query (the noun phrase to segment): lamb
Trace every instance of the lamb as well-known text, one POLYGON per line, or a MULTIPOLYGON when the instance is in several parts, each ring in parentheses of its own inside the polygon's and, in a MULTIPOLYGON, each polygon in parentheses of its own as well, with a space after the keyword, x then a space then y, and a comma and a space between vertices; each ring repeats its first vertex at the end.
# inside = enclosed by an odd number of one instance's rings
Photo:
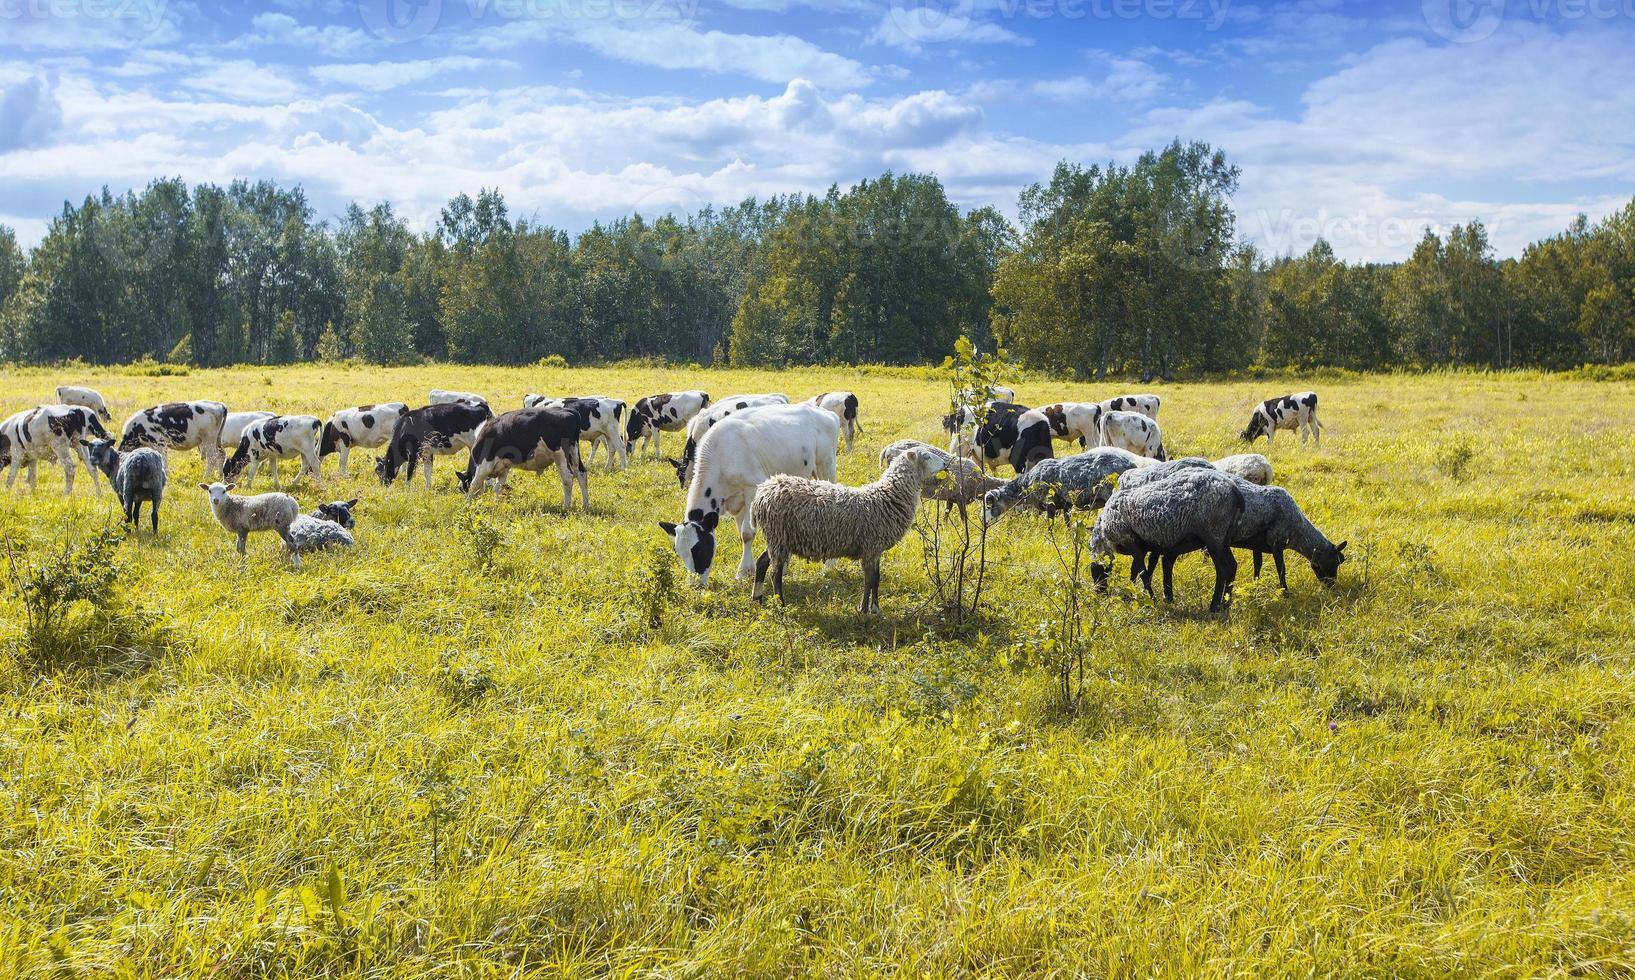
POLYGON ((138 526, 142 502, 149 502, 152 533, 157 534, 159 521, 159 509, 168 481, 168 471, 164 455, 153 448, 143 447, 127 453, 120 453, 111 438, 81 444, 87 448, 92 465, 106 475, 115 494, 120 499, 126 522, 138 526))
POLYGON ((944 469, 941 457, 910 448, 897 455, 879 481, 854 488, 824 481, 786 475, 774 476, 760 486, 752 506, 753 520, 766 538, 766 549, 757 561, 752 599, 762 600, 764 581, 769 568, 780 603, 784 603, 783 578, 791 555, 818 561, 852 557, 863 565, 864 583, 859 613, 879 612, 880 557, 903 537, 913 522, 923 484, 944 469))
POLYGON ((962 519, 968 518, 968 505, 982 499, 986 493, 1004 486, 1007 480, 983 475, 976 464, 970 459, 956 457, 942 449, 916 440, 899 440, 882 449, 879 460, 882 468, 889 466, 891 462, 908 449, 916 449, 936 456, 944 462, 944 471, 922 485, 921 498, 944 503, 944 517, 958 506, 962 519))
POLYGON ((291 524, 289 530, 297 552, 306 553, 333 547, 353 547, 355 542, 350 530, 356 525, 352 512, 358 503, 358 497, 347 501, 338 501, 322 504, 309 515, 298 515, 291 524))
POLYGON ((1138 469, 1148 461, 1126 450, 1110 447, 1100 447, 1083 453, 1041 461, 1026 473, 985 494, 983 518, 985 525, 992 525, 1017 504, 1026 504, 1051 516, 1073 509, 1093 509, 1102 505, 1110 493, 1106 488, 1108 477, 1138 469))
POLYGON ((290 495, 277 492, 235 497, 229 494, 237 485, 218 483, 209 484, 200 483, 199 487, 208 493, 214 516, 225 529, 237 536, 237 550, 241 556, 245 554, 248 535, 255 532, 274 531, 283 540, 294 567, 301 568, 300 551, 290 532, 290 526, 299 514, 298 503, 290 495))
MULTIPOLYGON (((1238 480, 1211 467, 1189 467, 1164 480, 1114 494, 1105 505, 1091 533, 1090 548, 1093 556, 1129 555, 1138 564, 1155 551, 1164 559, 1166 581, 1176 556, 1201 547, 1210 554, 1217 575, 1209 612, 1220 611, 1238 568, 1231 548, 1247 504, 1238 480)), ((1105 588, 1110 565, 1093 561, 1092 576, 1098 588, 1105 588)), ((1142 573, 1143 583, 1151 593, 1151 567, 1142 573)))

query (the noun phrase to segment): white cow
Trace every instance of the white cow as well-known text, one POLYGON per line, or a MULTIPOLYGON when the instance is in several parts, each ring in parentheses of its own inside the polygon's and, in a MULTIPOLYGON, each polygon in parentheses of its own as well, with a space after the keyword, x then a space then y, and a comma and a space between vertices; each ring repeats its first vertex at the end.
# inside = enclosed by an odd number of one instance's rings
POLYGON ((84 407, 94 411, 103 421, 111 421, 112 417, 100 393, 87 387, 64 385, 56 389, 58 402, 65 405, 84 407))
POLYGON ((1323 427, 1317 417, 1317 394, 1311 390, 1268 400, 1255 408, 1247 426, 1240 438, 1252 442, 1261 435, 1265 435, 1269 446, 1273 441, 1274 432, 1280 429, 1298 430, 1304 447, 1309 432, 1320 448, 1320 433, 1323 427))
POLYGON ((269 411, 245 411, 241 412, 229 412, 226 417, 217 443, 225 454, 229 454, 238 447, 246 428, 254 423, 275 417, 277 413, 269 411))
POLYGON ((342 478, 349 478, 349 455, 351 447, 376 448, 389 444, 399 420, 409 411, 407 405, 401 401, 357 406, 336 411, 325 424, 319 450, 320 459, 331 454, 339 454, 339 471, 342 478))
POLYGON ((124 425, 118 449, 121 453, 145 446, 163 450, 196 448, 204 462, 204 468, 207 475, 221 466, 224 458, 219 439, 228 413, 225 404, 215 401, 199 400, 163 404, 134 413, 124 425))
POLYGON ((1116 396, 1101 402, 1100 406, 1104 412, 1120 411, 1137 413, 1156 421, 1158 417, 1161 401, 1160 396, 1149 394, 1116 396))
POLYGON ((846 391, 824 392, 808 400, 808 402, 833 413, 840 419, 847 452, 851 451, 854 434, 861 434, 862 428, 858 415, 858 399, 854 393, 846 391))
POLYGON ((593 463, 597 449, 605 444, 608 450, 607 470, 622 469, 629 465, 622 430, 627 405, 624 401, 606 396, 571 396, 563 398, 552 398, 537 394, 527 394, 524 398, 524 408, 543 407, 569 408, 583 415, 588 426, 583 435, 583 440, 591 444, 590 452, 583 459, 587 467, 593 463))
POLYGON ((273 487, 279 487, 278 461, 282 459, 299 459, 302 464, 301 470, 311 474, 315 482, 321 482, 318 450, 322 423, 313 415, 288 415, 255 421, 246 426, 236 451, 224 464, 223 479, 230 483, 236 482, 241 471, 245 474, 242 486, 249 488, 259 466, 263 461, 270 462, 273 487))
POLYGON ((781 474, 835 481, 840 422, 833 414, 810 404, 765 406, 726 418, 710 429, 698 446, 696 472, 688 487, 682 523, 659 522, 698 588, 706 587, 716 548, 715 532, 723 512, 735 521, 743 547, 736 578, 748 579, 754 572, 753 542, 755 534, 752 507, 759 485, 772 476, 781 474))
POLYGON ((30 491, 36 489, 38 461, 55 459, 63 466, 65 477, 65 493, 71 493, 76 473, 75 461, 76 455, 91 474, 94 489, 101 490, 98 470, 92 465, 86 436, 93 435, 106 440, 109 434, 101 425, 94 411, 83 406, 49 405, 19 412, 0 422, 0 466, 8 469, 7 488, 13 487, 19 469, 26 467, 30 491))
POLYGON ((1127 450, 1135 454, 1163 461, 1167 459, 1163 444, 1162 433, 1158 423, 1146 415, 1128 411, 1112 411, 1103 413, 1100 422, 1100 445, 1127 450))
POLYGON ((693 417, 687 428, 687 440, 680 460, 668 459, 676 469, 681 488, 686 488, 690 479, 697 447, 705 434, 718 422, 734 414, 771 405, 789 404, 787 396, 781 393, 741 394, 722 399, 693 417))

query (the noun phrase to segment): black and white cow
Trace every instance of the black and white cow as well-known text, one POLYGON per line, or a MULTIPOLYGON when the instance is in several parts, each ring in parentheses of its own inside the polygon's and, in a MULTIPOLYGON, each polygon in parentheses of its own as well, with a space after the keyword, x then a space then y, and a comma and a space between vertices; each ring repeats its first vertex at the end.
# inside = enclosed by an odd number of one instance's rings
POLYGON ((0 465, 8 469, 7 488, 13 487, 19 469, 27 468, 29 489, 36 488, 36 469, 38 461, 55 459, 64 467, 66 493, 71 493, 76 473, 75 458, 79 458, 91 475, 94 488, 100 490, 99 472, 91 462, 86 437, 92 435, 105 440, 109 437, 94 411, 83 406, 51 405, 19 412, 0 422, 0 465))
POLYGON ((567 408, 581 414, 588 424, 583 437, 591 446, 589 454, 583 458, 587 466, 594 462, 597 449, 605 444, 608 450, 608 471, 625 468, 628 462, 622 430, 627 407, 625 401, 605 396, 571 396, 563 398, 553 398, 537 394, 529 394, 524 397, 524 408, 543 407, 567 408))
POLYGON ((1299 430, 1302 447, 1306 442, 1308 430, 1320 448, 1320 433, 1323 427, 1317 417, 1317 394, 1311 390, 1268 400, 1254 409, 1246 429, 1241 434, 1241 438, 1250 443, 1263 434, 1271 445, 1275 431, 1282 429, 1299 430))
POLYGON ((84 407, 92 410, 104 421, 113 421, 102 395, 96 391, 87 387, 63 385, 55 389, 59 404, 84 407))
POLYGON ((465 403, 492 411, 487 400, 481 396, 473 393, 439 389, 430 389, 428 404, 433 405, 455 403, 465 403))
POLYGON ((275 417, 277 413, 270 411, 261 410, 259 411, 250 411, 228 412, 217 443, 228 456, 238 447, 245 431, 251 424, 275 417))
POLYGON ((165 450, 197 449, 204 462, 206 475, 221 467, 225 457, 219 440, 228 414, 225 404, 215 401, 199 400, 163 404, 134 413, 124 425, 119 445, 119 452, 127 452, 143 446, 165 450))
POLYGON ((1011 463, 1020 474, 1042 459, 1054 458, 1054 441, 1077 441, 1083 449, 1100 442, 1099 422, 1103 411, 1102 405, 1094 403, 1062 402, 1044 406, 1024 412, 1017 420, 1017 440, 1011 451, 1011 463))
POLYGON ((789 403, 787 395, 780 393, 734 395, 722 399, 697 415, 688 423, 686 440, 681 459, 667 459, 676 470, 680 487, 685 490, 690 482, 696 459, 698 445, 714 425, 732 415, 774 405, 785 405, 789 403))
POLYGON ((847 391, 824 392, 811 398, 809 402, 836 415, 841 420, 841 431, 847 452, 850 453, 855 434, 862 433, 862 426, 858 416, 859 402, 855 394, 847 391))
POLYGON ((460 485, 469 500, 481 492, 492 479, 496 484, 496 492, 503 491, 510 471, 517 468, 538 473, 552 465, 556 466, 562 484, 564 510, 571 508, 573 484, 578 481, 583 506, 588 511, 588 474, 579 454, 579 443, 586 430, 587 415, 568 407, 550 407, 540 406, 505 413, 483 424, 472 447, 468 468, 458 473, 460 485))
POLYGON ((1160 396, 1149 394, 1123 395, 1110 398, 1100 403, 1103 412, 1121 411, 1138 413, 1156 421, 1161 407, 1160 396))
POLYGON ((984 409, 970 406, 963 407, 943 419, 944 430, 952 434, 950 452, 957 456, 974 459, 984 471, 997 467, 999 460, 1008 458, 1017 441, 1019 417, 1029 408, 1012 402, 995 401, 987 404, 984 409))
POLYGON ((338 454, 339 470, 342 478, 349 478, 349 455, 351 447, 376 448, 388 444, 399 421, 409 411, 406 403, 392 402, 358 406, 336 411, 324 425, 319 451, 320 458, 333 454, 338 454))
POLYGON ((274 489, 279 487, 278 461, 288 459, 300 459, 302 472, 310 473, 315 483, 321 482, 318 447, 323 424, 313 415, 287 415, 256 421, 246 426, 236 451, 224 464, 223 479, 229 482, 237 482, 240 474, 244 474, 242 485, 247 489, 252 485, 257 470, 263 461, 270 464, 274 489))
POLYGON ((437 455, 448 455, 473 445, 479 428, 494 415, 488 408, 458 401, 432 405, 406 412, 397 423, 386 450, 376 463, 375 472, 383 484, 392 485, 401 469, 407 477, 412 478, 418 465, 423 464, 426 486, 432 487, 432 460, 437 455))
POLYGON ((1125 411, 1109 411, 1102 413, 1100 420, 1101 446, 1127 450, 1137 455, 1162 461, 1167 460, 1167 454, 1163 444, 1162 430, 1157 422, 1145 414, 1125 411))
POLYGON ((640 399, 635 403, 628 419, 625 438, 627 452, 635 452, 638 439, 643 442, 643 452, 650 439, 657 459, 661 458, 660 433, 685 430, 692 419, 711 404, 709 393, 699 390, 650 395, 640 399))

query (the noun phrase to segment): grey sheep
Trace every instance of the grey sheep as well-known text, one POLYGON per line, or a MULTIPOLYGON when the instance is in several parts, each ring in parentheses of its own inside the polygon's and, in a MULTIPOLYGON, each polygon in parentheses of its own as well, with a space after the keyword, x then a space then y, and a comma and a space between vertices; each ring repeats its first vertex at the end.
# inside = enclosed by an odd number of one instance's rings
POLYGON ((124 453, 119 452, 111 438, 85 443, 92 465, 104 472, 121 503, 126 522, 134 526, 139 524, 141 503, 148 502, 152 531, 156 534, 158 529, 159 509, 168 480, 168 473, 165 457, 153 448, 140 448, 124 453))
MULTIPOLYGON (((1093 556, 1128 555, 1136 565, 1145 565, 1145 559, 1154 552, 1163 558, 1167 583, 1176 556, 1201 548, 1207 551, 1216 569, 1216 583, 1209 611, 1220 611, 1238 567, 1231 550, 1246 504, 1240 481, 1211 467, 1186 467, 1167 479, 1115 493, 1105 505, 1091 533, 1090 546, 1093 556)), ((1092 576, 1098 587, 1105 587, 1109 566, 1098 562, 1092 565, 1092 576)), ((1143 583, 1151 593, 1151 570, 1149 565, 1142 574, 1143 583)))
POLYGON ((347 501, 338 501, 322 504, 310 515, 300 515, 291 524, 289 530, 297 552, 307 553, 335 546, 352 547, 355 542, 350 530, 356 524, 351 510, 358 504, 358 497, 347 501))
POLYGON ((985 524, 991 525, 1012 508, 1025 504, 1050 516, 1073 509, 1093 509, 1103 504, 1110 491, 1108 477, 1156 464, 1127 450, 1110 447, 1100 447, 1073 455, 1042 460, 1024 474, 985 494, 983 517, 985 524))
POLYGON ((208 493, 212 510, 220 525, 237 536, 237 550, 241 555, 245 554, 247 537, 252 532, 275 531, 284 542, 293 565, 297 568, 301 567, 300 553, 290 534, 290 526, 299 515, 298 503, 291 495, 273 492, 250 496, 235 497, 229 493, 237 485, 218 483, 198 485, 208 493))
MULTIPOLYGON (((1262 487, 1238 478, 1238 488, 1245 501, 1244 514, 1238 522, 1231 543, 1233 547, 1252 550, 1253 556, 1253 573, 1257 577, 1261 574, 1264 554, 1271 553, 1281 589, 1288 590, 1284 554, 1286 550, 1293 550, 1307 559, 1318 580, 1331 584, 1337 577, 1339 566, 1345 559, 1346 541, 1334 546, 1305 516, 1290 494, 1281 487, 1262 487)), ((1163 582, 1166 599, 1172 596, 1171 572, 1174 556, 1166 556, 1163 582)), ((1149 556, 1145 579, 1150 583, 1153 562, 1158 556, 1149 556)))
POLYGON ((957 457, 940 448, 917 440, 905 439, 886 446, 880 453, 881 466, 886 467, 907 449, 916 449, 942 459, 945 470, 923 483, 921 491, 922 498, 944 503, 944 517, 957 506, 963 519, 968 516, 968 505, 982 498, 989 491, 1004 486, 1007 481, 982 474, 976 463, 969 459, 957 457))
POLYGON ((859 560, 864 571, 864 586, 859 612, 877 611, 881 555, 901 540, 913 522, 923 484, 944 468, 940 457, 910 448, 900 453, 877 482, 852 488, 820 480, 783 475, 774 476, 761 484, 752 506, 753 521, 766 538, 766 549, 758 560, 752 598, 761 600, 766 572, 771 568, 774 590, 783 603, 783 576, 792 555, 820 562, 844 557, 859 560))

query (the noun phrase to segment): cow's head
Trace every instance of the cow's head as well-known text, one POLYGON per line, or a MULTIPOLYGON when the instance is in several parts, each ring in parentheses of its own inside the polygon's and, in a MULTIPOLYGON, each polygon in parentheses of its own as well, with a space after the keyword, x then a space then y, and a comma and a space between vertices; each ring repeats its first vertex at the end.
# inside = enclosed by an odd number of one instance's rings
POLYGON ((1331 585, 1337 578, 1339 566, 1345 559, 1344 552, 1348 542, 1343 541, 1337 545, 1331 545, 1320 553, 1312 562, 1313 570, 1319 580, 1331 585))
POLYGON ((319 453, 323 457, 336 453, 343 437, 341 433, 332 420, 324 424, 319 453))
POLYGON ((248 464, 250 452, 250 437, 246 435, 241 438, 238 448, 223 464, 222 476, 224 480, 235 480, 248 464))
POLYGON ((679 525, 661 520, 659 525, 669 538, 684 567, 689 574, 695 576, 695 585, 700 588, 704 587, 715 556, 715 533, 719 520, 719 514, 712 511, 708 513, 696 508, 689 512, 687 520, 679 525))
POLYGON ((389 486, 395 481, 399 465, 395 460, 393 450, 388 446, 388 451, 377 458, 374 468, 375 474, 383 485, 389 486))
MULTIPOLYGON (((675 468, 679 486, 684 490, 687 488, 692 462, 692 452, 684 451, 683 458, 679 460, 671 457, 666 457, 666 461, 675 468)), ((691 442, 688 447, 691 448, 691 442)))
POLYGON ((1243 440, 1252 443, 1257 438, 1266 433, 1266 421, 1261 411, 1257 409, 1252 415, 1246 428, 1239 436, 1243 440))

